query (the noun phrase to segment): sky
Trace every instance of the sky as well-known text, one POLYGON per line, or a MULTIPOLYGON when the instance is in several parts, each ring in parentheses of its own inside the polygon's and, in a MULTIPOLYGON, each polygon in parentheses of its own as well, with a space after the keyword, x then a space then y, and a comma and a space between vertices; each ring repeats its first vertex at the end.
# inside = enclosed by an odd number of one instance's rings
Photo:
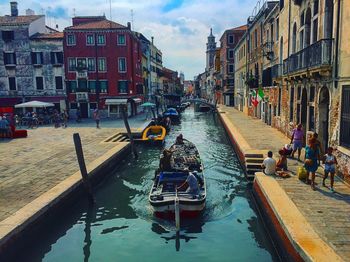
MULTIPOLYGON (((211 27, 219 47, 219 39, 225 30, 245 24, 258 0, 53 0, 18 0, 19 15, 24 15, 26 9, 30 8, 37 14, 45 14, 47 25, 53 27, 58 24, 60 31, 71 24, 72 16, 101 15, 105 14, 107 18, 124 25, 133 20, 132 29, 142 33, 150 40, 154 35, 154 43, 163 53, 163 66, 185 74, 185 79, 189 80, 205 70, 206 56, 206 43, 211 27)), ((0 15, 10 15, 10 1, 0 0, 0 15)))

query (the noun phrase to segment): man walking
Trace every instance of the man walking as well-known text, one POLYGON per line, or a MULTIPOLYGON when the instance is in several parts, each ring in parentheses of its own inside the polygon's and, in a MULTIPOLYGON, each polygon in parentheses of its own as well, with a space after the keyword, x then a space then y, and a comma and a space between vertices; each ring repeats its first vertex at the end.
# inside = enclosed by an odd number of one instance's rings
POLYGON ((94 113, 93 115, 96 122, 96 128, 100 128, 99 124, 100 122, 100 114, 98 109, 96 109, 95 108, 94 113))

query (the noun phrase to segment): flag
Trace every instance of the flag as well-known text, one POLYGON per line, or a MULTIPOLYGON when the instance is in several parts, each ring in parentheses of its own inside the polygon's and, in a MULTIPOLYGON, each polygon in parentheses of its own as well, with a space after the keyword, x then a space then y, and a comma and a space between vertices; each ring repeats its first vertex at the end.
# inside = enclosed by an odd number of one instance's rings
POLYGON ((264 94, 263 90, 259 87, 257 95, 257 101, 259 102, 263 100, 264 98, 264 94))
POLYGON ((257 107, 257 106, 259 102, 257 99, 257 94, 255 90, 252 90, 251 95, 251 102, 253 105, 253 106, 257 107))

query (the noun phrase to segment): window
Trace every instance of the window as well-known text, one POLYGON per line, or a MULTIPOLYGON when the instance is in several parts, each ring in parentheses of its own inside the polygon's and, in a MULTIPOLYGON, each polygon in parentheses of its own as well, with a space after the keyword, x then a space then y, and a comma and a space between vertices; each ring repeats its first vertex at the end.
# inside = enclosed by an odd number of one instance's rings
POLYGON ((96 102, 92 102, 91 104, 90 102, 90 109, 96 109, 97 107, 97 103, 96 102))
POLYGON ((16 63, 16 56, 14 52, 4 52, 4 64, 7 65, 15 65, 16 63))
POLYGON ((309 108, 309 130, 311 131, 315 131, 315 115, 314 108, 315 107, 311 106, 309 108))
POLYGON ((234 44, 234 35, 228 35, 228 44, 234 44))
POLYGON ((118 81, 118 92, 121 93, 127 94, 128 92, 128 81, 124 80, 120 80, 122 81, 118 81))
POLYGON ((101 80, 100 82, 99 80, 99 84, 100 92, 103 93, 108 93, 108 81, 106 80, 101 80))
POLYGON ((343 86, 341 104, 342 102, 341 111, 341 119, 340 124, 341 122, 340 131, 340 145, 345 147, 350 148, 350 106, 349 108, 350 100, 350 86, 343 86))
POLYGON ((87 67, 86 58, 77 58, 77 69, 80 70, 85 70, 87 67))
POLYGON ((230 74, 234 73, 234 64, 228 64, 228 73, 230 74))
POLYGON ((77 86, 77 82, 75 81, 67 81, 67 88, 68 88, 67 92, 71 92, 69 93, 74 92, 72 93, 76 92, 77 86))
POLYGON ((43 63, 43 53, 41 52, 32 52, 31 55, 32 60, 32 64, 37 65, 42 65, 43 63))
POLYGON ((302 93, 301 86, 298 86, 297 91, 297 100, 300 100, 301 96, 301 91, 302 93))
POLYGON ((315 0, 314 3, 314 10, 313 8, 314 12, 314 15, 317 15, 319 10, 319 0, 315 0))
POLYGON ((9 90, 17 90, 16 85, 16 78, 14 77, 10 77, 8 78, 9 80, 9 90))
POLYGON ((70 102, 70 109, 77 109, 77 103, 72 102, 71 104, 70 102))
POLYGON ((233 49, 229 49, 228 52, 228 59, 234 59, 234 50, 233 49))
POLYGON ((274 40, 274 26, 272 22, 271 27, 271 37, 270 38, 272 43, 274 40))
POLYGON ((282 89, 283 88, 279 87, 278 98, 278 113, 277 113, 279 117, 281 114, 281 108, 282 100, 281 102, 282 98, 282 89))
POLYGON ((44 89, 43 78, 44 77, 36 77, 36 89, 38 90, 42 90, 44 89))
POLYGON ((2 38, 4 42, 8 42, 14 40, 14 31, 2 31, 2 38))
POLYGON ((76 69, 76 59, 74 58, 68 58, 68 71, 75 71, 76 69))
POLYGON ((63 52, 51 52, 51 63, 54 64, 63 64, 63 52))
POLYGON ((282 10, 284 6, 284 0, 280 0, 279 2, 280 10, 282 10))
POLYGON ((88 82, 88 86, 89 92, 94 93, 96 93, 96 81, 94 80, 89 80, 88 82))
POLYGON ((88 58, 87 63, 87 65, 88 71, 93 72, 97 71, 96 70, 95 62, 95 58, 88 58))
POLYGON ((313 24, 313 28, 312 43, 313 43, 317 42, 318 34, 318 19, 316 19, 318 18, 314 19, 313 24))
POLYGON ((106 72, 106 59, 104 58, 98 58, 98 71, 101 72, 106 72))
POLYGON ((76 45, 76 42, 75 35, 71 34, 70 33, 67 37, 67 45, 70 46, 76 45))
POLYGON ((125 36, 124 34, 119 34, 117 37, 117 44, 120 45, 126 45, 126 41, 125 36))
POLYGON ((88 84, 86 79, 80 78, 78 80, 78 90, 81 92, 87 92, 87 84, 88 84))
POLYGON ((56 76, 55 79, 55 83, 56 89, 63 89, 63 80, 62 76, 56 76))
POLYGON ((277 18, 276 21, 276 41, 278 41, 279 37, 279 18, 277 18))
POLYGON ((254 32, 254 47, 256 48, 258 45, 258 41, 257 28, 254 32))
POLYGON ((304 20, 305 16, 305 12, 303 11, 300 18, 300 26, 301 28, 304 24, 304 22, 305 18, 304 20))
POLYGON ((315 88, 316 87, 312 86, 310 88, 310 96, 309 100, 310 102, 314 102, 315 98, 315 88))
POLYGON ((97 44, 100 45, 105 45, 105 35, 98 35, 97 38, 97 44))
POLYGON ((90 34, 86 35, 86 45, 90 46, 95 44, 94 41, 95 43, 94 39, 94 35, 90 34))
POLYGON ((118 58, 118 72, 126 72, 126 58, 118 58))

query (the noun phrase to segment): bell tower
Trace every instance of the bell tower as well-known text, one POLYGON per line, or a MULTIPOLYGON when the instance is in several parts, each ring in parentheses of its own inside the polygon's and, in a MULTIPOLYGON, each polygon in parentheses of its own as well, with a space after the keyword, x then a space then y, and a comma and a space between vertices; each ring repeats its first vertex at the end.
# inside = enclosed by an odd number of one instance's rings
POLYGON ((214 64, 214 58, 216 50, 216 47, 215 36, 213 36, 212 31, 212 27, 210 30, 210 34, 207 39, 209 40, 207 40, 206 61, 206 71, 209 71, 210 67, 212 67, 214 64))

